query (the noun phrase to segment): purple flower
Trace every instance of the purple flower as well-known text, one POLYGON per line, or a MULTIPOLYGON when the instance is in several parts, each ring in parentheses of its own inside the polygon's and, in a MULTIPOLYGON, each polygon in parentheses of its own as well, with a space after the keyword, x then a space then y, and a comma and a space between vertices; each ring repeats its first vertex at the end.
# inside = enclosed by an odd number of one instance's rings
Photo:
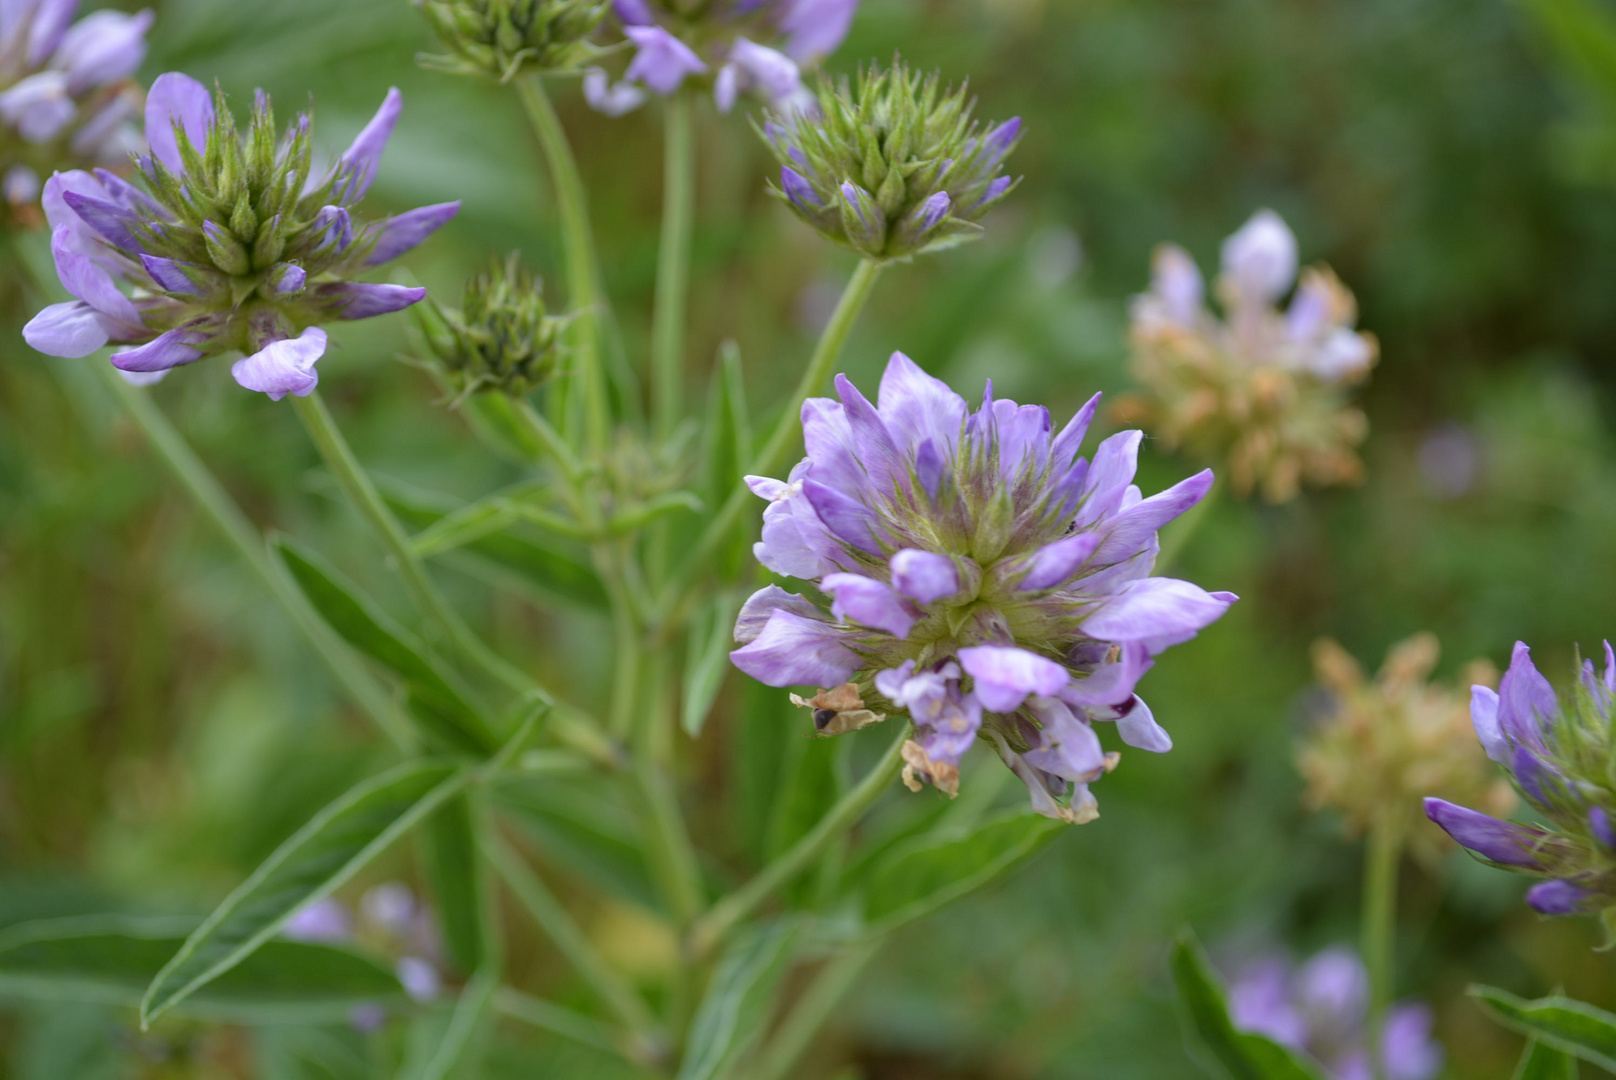
MULTIPOLYGON (((1316 1059, 1334 1080, 1370 1080, 1372 1075, 1368 1025, 1368 974, 1355 952, 1340 946, 1324 950, 1298 969, 1278 957, 1266 957, 1247 964, 1228 985, 1229 1015, 1237 1028, 1264 1036, 1316 1059)), ((1430 1008, 1420 1002, 1402 1002, 1389 1008, 1383 1025, 1380 1054, 1387 1080, 1431 1080, 1441 1071, 1445 1053, 1432 1036, 1433 1018, 1430 1008)))
POLYGON ((350 940, 353 935, 353 918, 348 908, 335 898, 327 897, 298 909, 282 928, 282 933, 288 938, 298 941, 329 943, 341 943, 350 940))
MULTIPOLYGON (((23 330, 29 345, 52 356, 84 356, 111 342, 127 346, 110 357, 115 367, 150 378, 208 356, 233 351, 245 354, 231 369, 240 385, 278 398, 312 393, 318 381, 315 365, 327 346, 322 322, 366 318, 395 311, 421 300, 425 290, 350 280, 369 268, 406 253, 454 216, 458 202, 422 207, 369 226, 355 217, 356 204, 371 184, 402 104, 397 90, 389 91, 378 113, 322 178, 311 174, 308 117, 300 117, 286 137, 277 138, 267 97, 260 92, 244 139, 224 104, 189 76, 171 72, 156 79, 146 101, 146 127, 151 156, 141 159, 145 191, 105 171, 59 173, 46 182, 43 199, 59 278, 74 300, 42 310, 23 330)), ((86 54, 124 56, 114 41, 79 41, 86 54)))
POLYGON ((913 719, 917 736, 905 753, 907 776, 953 792, 960 757, 980 734, 1027 783, 1036 810, 1072 821, 1094 816, 1085 785, 1113 767, 1117 756, 1103 751, 1092 724, 1114 721, 1123 743, 1157 752, 1172 743, 1133 689, 1156 655, 1216 620, 1235 597, 1149 574, 1158 549, 1155 531, 1205 495, 1211 474, 1201 474, 1147 500, 1133 484, 1137 431, 1106 439, 1090 460, 1078 456, 1097 398, 1057 433, 1046 409, 993 399, 990 387, 978 411, 902 354, 893 354, 873 405, 843 376, 836 380, 840 400, 809 399, 802 411, 807 456, 786 481, 747 477, 753 492, 769 500, 755 553, 766 568, 813 582, 831 600, 829 613, 774 585, 756 593, 737 619, 735 665, 770 686, 851 684, 878 693, 913 719))

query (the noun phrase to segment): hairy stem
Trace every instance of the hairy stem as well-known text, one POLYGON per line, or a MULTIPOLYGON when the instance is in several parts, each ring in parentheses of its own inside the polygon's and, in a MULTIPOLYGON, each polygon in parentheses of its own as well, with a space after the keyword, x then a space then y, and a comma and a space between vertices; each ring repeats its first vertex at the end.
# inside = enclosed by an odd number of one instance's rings
POLYGON ((282 568, 269 556, 262 537, 148 395, 127 383, 110 364, 95 361, 90 365, 140 429, 199 509, 211 519, 303 634, 319 658, 350 697, 400 748, 413 746, 410 722, 401 715, 389 694, 346 643, 337 638, 282 568))
POLYGON ((806 835, 739 889, 718 902, 693 925, 691 933, 694 954, 702 957, 716 947, 736 924, 750 915, 776 891, 807 870, 830 845, 849 830, 889 786, 901 767, 901 747, 910 735, 905 721, 903 727, 878 763, 856 787, 846 793, 806 835))
MULTIPOLYGON (((538 74, 521 75, 514 84, 547 163, 561 220, 570 306, 576 314, 571 330, 573 345, 569 364, 573 381, 581 390, 585 443, 595 456, 607 449, 610 432, 606 379, 600 348, 600 301, 598 263, 589 218, 586 193, 572 149, 538 74)), ((555 399, 564 401, 569 395, 557 392, 555 399)), ((565 431, 565 417, 557 417, 565 431)))
POLYGON ((666 440, 682 415, 683 354, 694 207, 694 165, 692 124, 693 96, 689 93, 675 93, 666 102, 663 212, 653 316, 651 379, 655 435, 666 440))
POLYGON ((1362 947, 1370 985, 1369 1025, 1372 1073, 1377 1080, 1385 1080, 1385 1065, 1382 1049, 1382 1038, 1385 1016, 1393 994, 1395 915, 1399 865, 1404 838, 1401 818, 1383 812, 1371 826, 1366 846, 1364 886, 1362 906, 1362 947))

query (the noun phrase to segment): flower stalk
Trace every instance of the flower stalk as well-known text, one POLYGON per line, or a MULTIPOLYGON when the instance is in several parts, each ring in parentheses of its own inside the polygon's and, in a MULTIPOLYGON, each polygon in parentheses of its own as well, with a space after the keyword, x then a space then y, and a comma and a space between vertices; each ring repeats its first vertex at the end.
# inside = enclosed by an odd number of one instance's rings
POLYGON ((664 205, 654 306, 651 364, 654 429, 659 438, 668 439, 682 415, 683 347, 686 324, 694 201, 693 100, 689 93, 676 93, 668 99, 665 116, 664 205))
POLYGON ((1371 1063, 1375 1080, 1386 1080, 1385 1057, 1381 1050, 1386 1017, 1394 992, 1394 955, 1398 870, 1404 843, 1404 823, 1401 814, 1389 813, 1380 816, 1371 827, 1366 846, 1362 920, 1363 952, 1369 979, 1369 1008, 1367 1027, 1371 1063))

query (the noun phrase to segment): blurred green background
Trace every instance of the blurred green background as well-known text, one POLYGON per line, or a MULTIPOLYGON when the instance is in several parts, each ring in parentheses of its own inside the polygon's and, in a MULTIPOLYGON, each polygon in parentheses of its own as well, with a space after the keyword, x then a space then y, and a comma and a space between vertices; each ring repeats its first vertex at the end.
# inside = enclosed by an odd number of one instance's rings
MULTIPOLYGON (((1445 678, 1476 655, 1502 665, 1520 637, 1556 681, 1616 626, 1616 125, 1616 73, 1590 28, 1616 15, 1606 0, 866 0, 834 68, 893 54, 971 82, 985 117, 1024 116, 1028 134, 1011 164, 1027 178, 979 243, 887 273, 854 336, 844 366, 866 386, 897 348, 972 397, 990 375, 998 393, 1068 413, 1094 390, 1126 390, 1126 301, 1146 284, 1152 245, 1175 239, 1210 266, 1220 240, 1261 205, 1276 208, 1298 232, 1304 262, 1328 261, 1356 293, 1383 357, 1362 400, 1371 420, 1367 485, 1274 508, 1220 503, 1178 571, 1245 598, 1222 623, 1163 659, 1141 689, 1178 744, 1166 757, 1133 752, 1097 787, 1103 818, 1064 834, 1017 876, 901 933, 858 987, 802 1075, 1000 1080, 1173 1080, 1200 1074, 1182 1049, 1164 966, 1166 942, 1187 921, 1210 943, 1260 942, 1304 952, 1355 937, 1361 853, 1332 817, 1304 815, 1291 755, 1310 703, 1309 643, 1330 633, 1373 669, 1389 644, 1424 628, 1441 636, 1445 678)), ((82 365, 34 355, 9 331, 0 366, 0 924, 82 911, 204 912, 314 810, 374 767, 382 748, 82 365)), ((409 274, 453 301, 464 278, 510 248, 557 280, 556 224, 536 152, 511 96, 414 66, 433 42, 406 0, 160 0, 145 77, 177 68, 242 97, 262 85, 289 109, 314 96, 317 139, 335 153, 395 84, 406 107, 371 200, 390 208, 463 198, 455 223, 404 261, 409 274)), ((738 342, 752 402, 764 410, 789 388, 851 264, 764 195, 765 156, 743 119, 702 108, 690 387, 698 396, 719 343, 738 342)), ((1519 1046, 1462 996, 1471 980, 1616 1005, 1616 980, 1589 924, 1539 921, 1519 902, 1524 883, 1454 855, 1438 867, 1405 866, 1398 990, 1434 1004, 1454 1080, 1507 1076, 1519 1046)), ((258 523, 311 539, 381 596, 392 595, 367 538, 337 502, 290 410, 239 390, 219 363, 175 375, 155 395, 258 523)), ((321 367, 324 388, 361 456, 386 479, 468 500, 510 479, 400 355, 407 319, 343 326, 321 367)), ((142 1039, 121 1014, 59 1008, 0 1017, 1 1074, 26 1079, 360 1076, 225 1032, 176 1028, 142 1039)), ((662 149, 656 108, 613 121, 590 113, 569 85, 556 92, 583 165, 627 359, 643 365, 656 251, 662 149)), ((724 709, 690 753, 687 792, 703 847, 723 853, 755 843, 761 824, 718 807, 769 781, 734 765, 761 745, 798 753, 777 700, 732 678, 724 709)), ((591 615, 446 572, 442 577, 506 653, 587 700, 608 676, 605 629, 591 615)), ((489 1077, 618 1075, 564 1044, 511 1032, 484 1066, 489 1077)), ((569 897, 611 954, 656 972, 658 938, 627 901, 605 904, 569 897)), ((517 941, 516 964, 529 983, 564 996, 563 974, 536 941, 517 941)), ((1192 469, 1146 443, 1141 486, 1154 492, 1192 469)), ((406 848, 366 881, 412 874, 406 848)))

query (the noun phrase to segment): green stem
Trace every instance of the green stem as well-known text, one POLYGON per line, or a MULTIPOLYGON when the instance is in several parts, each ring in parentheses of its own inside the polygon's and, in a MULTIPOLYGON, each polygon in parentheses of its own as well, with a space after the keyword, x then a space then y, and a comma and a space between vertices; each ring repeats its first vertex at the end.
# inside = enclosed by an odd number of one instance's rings
MULTIPOLYGON (((881 269, 880 263, 864 259, 851 277, 832 316, 821 335, 809 362, 770 435, 748 471, 753 474, 768 475, 782 466, 790 450, 801 437, 801 404, 824 383, 840 355, 854 323, 868 300, 881 269)), ((681 604, 696 575, 708 566, 716 549, 732 531, 751 495, 743 485, 737 485, 705 530, 669 591, 670 600, 664 612, 671 615, 681 604)))
POLYGON ((906 722, 880 761, 857 786, 845 794, 805 836, 743 886, 717 903, 693 925, 691 935, 696 956, 707 955, 737 923, 751 914, 776 891, 807 870, 832 843, 849 830, 890 785, 902 765, 901 748, 910 735, 906 722))
POLYGON ((129 385, 110 364, 94 361, 91 365, 199 508, 211 519, 302 632, 316 654, 356 704, 371 717, 396 744, 406 749, 414 744, 411 725, 399 712, 389 694, 345 643, 336 637, 281 567, 269 555, 260 534, 147 394, 129 385))
POLYGON ((665 650, 648 653, 633 731, 634 745, 632 778, 643 807, 643 819, 647 825, 646 852, 652 872, 681 931, 698 916, 705 902, 698 859, 671 774, 673 716, 670 707, 676 692, 668 667, 670 656, 665 650))
POLYGON ((667 439, 682 415, 683 352, 694 205, 694 164, 692 127, 693 95, 682 91, 668 98, 665 110, 664 200, 653 318, 651 377, 655 433, 659 439, 667 439))
POLYGON ((788 1013, 763 1050, 751 1075, 752 1080, 792 1080, 799 1061, 877 953, 883 941, 878 940, 854 945, 827 961, 788 1013))
POLYGON ((1395 915, 1399 867, 1404 837, 1401 819, 1387 812, 1379 816, 1371 826, 1366 846, 1364 888, 1362 906, 1362 946, 1370 984, 1370 1004, 1369 1023, 1372 1073, 1377 1080, 1386 1080, 1381 1044, 1384 1019, 1393 994, 1395 915))
POLYGON ((629 1031, 642 1038, 654 1038, 656 1022, 648 1007, 621 976, 606 963, 571 916, 540 879, 504 841, 485 835, 483 850, 489 862, 562 955, 605 1005, 629 1031))
POLYGON ((392 562, 422 614, 427 618, 437 635, 514 692, 525 693, 539 690, 534 680, 497 655, 471 631, 434 585, 406 534, 347 443, 317 391, 305 397, 293 397, 296 410, 310 436, 347 497, 388 550, 392 562))
POLYGON ((600 297, 598 269, 585 189, 571 147, 542 83, 540 74, 521 75, 514 84, 545 157, 561 219, 570 305, 576 316, 571 328, 573 347, 570 364, 573 380, 581 388, 586 444, 596 457, 607 449, 610 429, 605 373, 600 350, 600 297))
POLYGON ((495 991, 493 1002, 496 1012, 522 1021, 540 1029, 591 1047, 611 1053, 621 1053, 611 1028, 588 1016, 508 987, 501 987, 495 991))
POLYGON ((1221 476, 1217 476, 1205 496, 1165 530, 1165 540, 1162 544, 1155 565, 1154 573, 1161 575, 1175 568, 1179 558, 1191 539, 1198 533, 1211 514, 1213 508, 1227 485, 1221 476))

